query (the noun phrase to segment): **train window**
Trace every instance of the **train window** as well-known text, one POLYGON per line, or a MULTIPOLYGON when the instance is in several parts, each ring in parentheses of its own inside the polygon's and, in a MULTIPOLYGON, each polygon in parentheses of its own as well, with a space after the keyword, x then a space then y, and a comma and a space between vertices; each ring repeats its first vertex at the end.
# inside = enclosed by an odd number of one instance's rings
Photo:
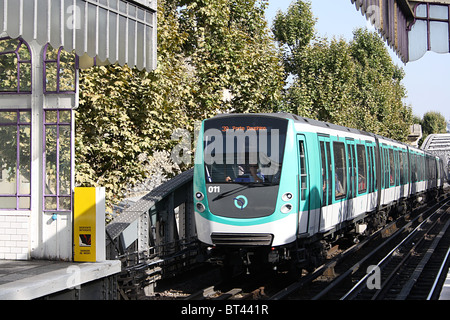
POLYGON ((400 185, 404 185, 405 183, 405 160, 403 156, 404 154, 404 152, 400 152, 400 185))
POLYGON ((387 189, 389 188, 390 175, 389 164, 389 153, 387 148, 384 149, 385 161, 385 182, 384 186, 386 190, 387 189))
POLYGON ((356 196, 356 162, 354 145, 349 143, 347 146, 348 148, 348 170, 350 178, 349 193, 349 198, 352 198, 356 196))
POLYGON ((390 180, 390 186, 394 186, 395 184, 396 175, 395 168, 395 164, 394 151, 391 149, 389 149, 389 154, 390 172, 389 182, 390 180))
POLYGON ((363 145, 357 145, 358 170, 358 193, 365 193, 367 190, 367 160, 365 146, 363 145))
POLYGON ((417 180, 417 175, 416 160, 416 156, 415 154, 411 154, 410 158, 411 162, 411 178, 413 183, 415 183, 417 180))
POLYGON ((395 185, 398 186, 400 185, 400 169, 399 156, 399 152, 398 150, 394 150, 395 168, 396 177, 395 181, 395 185))
POLYGON ((380 182, 381 188, 382 190, 384 187, 384 175, 383 173, 385 172, 384 161, 384 151, 381 147, 380 150, 380 166, 381 172, 380 176, 381 180, 380 182))
POLYGON ((404 182, 405 184, 409 183, 409 176, 408 157, 408 153, 406 152, 403 153, 404 163, 404 182))
POLYGON ((335 200, 345 198, 347 191, 347 168, 345 151, 345 147, 344 143, 338 142, 334 142, 333 145, 334 152, 335 172, 335 200))
POLYGON ((374 150, 373 146, 369 146, 371 147, 368 147, 368 151, 369 171, 369 193, 370 193, 374 192, 375 186, 375 172, 374 157, 374 153, 373 155, 374 150))
POLYGON ((321 159, 322 183, 323 195, 322 200, 323 198, 322 204, 323 206, 326 205, 327 193, 327 178, 326 161, 325 144, 322 140, 320 143, 321 155, 321 159))
POLYGON ((299 141, 300 159, 300 163, 301 169, 300 176, 301 182, 300 180, 301 188, 301 199, 302 201, 306 200, 307 186, 307 180, 306 159, 306 155, 305 150, 304 141, 299 141))
POLYGON ((328 205, 331 205, 332 203, 332 173, 331 156, 331 152, 330 143, 328 142, 326 142, 327 158, 327 165, 328 171, 327 176, 328 174, 328 180, 327 184, 328 188, 328 205))
POLYGON ((368 165, 368 191, 369 193, 373 192, 373 164, 371 148, 370 146, 367 146, 367 153, 368 159, 367 157, 368 165))

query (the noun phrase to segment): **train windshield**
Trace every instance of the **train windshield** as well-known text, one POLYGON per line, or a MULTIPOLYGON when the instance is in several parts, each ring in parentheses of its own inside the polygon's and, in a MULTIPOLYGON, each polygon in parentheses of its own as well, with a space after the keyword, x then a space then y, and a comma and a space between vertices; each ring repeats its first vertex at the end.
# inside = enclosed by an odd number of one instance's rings
POLYGON ((283 119, 255 116, 232 116, 209 119, 205 122, 204 143, 204 151, 205 173, 207 183, 229 183, 275 185, 279 184, 283 159, 287 126, 287 120, 283 119))

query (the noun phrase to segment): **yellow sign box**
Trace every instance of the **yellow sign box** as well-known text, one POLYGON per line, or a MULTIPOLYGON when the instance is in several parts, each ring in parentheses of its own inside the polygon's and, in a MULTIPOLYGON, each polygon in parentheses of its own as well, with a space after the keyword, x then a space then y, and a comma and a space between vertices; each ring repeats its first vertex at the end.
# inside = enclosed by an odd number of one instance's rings
POLYGON ((74 261, 81 262, 88 262, 105 261, 105 192, 104 188, 94 188, 76 187, 74 193, 74 261))

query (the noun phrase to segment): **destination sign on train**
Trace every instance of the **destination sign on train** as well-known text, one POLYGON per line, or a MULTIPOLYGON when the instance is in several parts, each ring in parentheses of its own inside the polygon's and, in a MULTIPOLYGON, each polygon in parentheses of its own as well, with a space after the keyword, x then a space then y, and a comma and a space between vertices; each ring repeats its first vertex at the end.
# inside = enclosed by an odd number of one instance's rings
POLYGON ((254 131, 267 130, 268 128, 264 126, 222 126, 222 132, 226 132, 230 130, 241 131, 254 131))

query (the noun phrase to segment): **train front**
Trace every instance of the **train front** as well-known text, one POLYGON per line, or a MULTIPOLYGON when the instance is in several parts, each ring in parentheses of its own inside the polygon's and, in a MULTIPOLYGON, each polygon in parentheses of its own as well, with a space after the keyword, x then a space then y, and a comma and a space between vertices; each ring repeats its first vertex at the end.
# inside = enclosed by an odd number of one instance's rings
POLYGON ((296 150, 292 130, 288 120, 278 116, 260 115, 223 115, 204 121, 199 135, 195 159, 194 182, 194 200, 196 225, 199 240, 209 246, 232 248, 269 248, 286 245, 295 241, 298 221, 297 210, 297 193, 296 150), (285 150, 290 150, 291 156, 285 156, 285 150))

